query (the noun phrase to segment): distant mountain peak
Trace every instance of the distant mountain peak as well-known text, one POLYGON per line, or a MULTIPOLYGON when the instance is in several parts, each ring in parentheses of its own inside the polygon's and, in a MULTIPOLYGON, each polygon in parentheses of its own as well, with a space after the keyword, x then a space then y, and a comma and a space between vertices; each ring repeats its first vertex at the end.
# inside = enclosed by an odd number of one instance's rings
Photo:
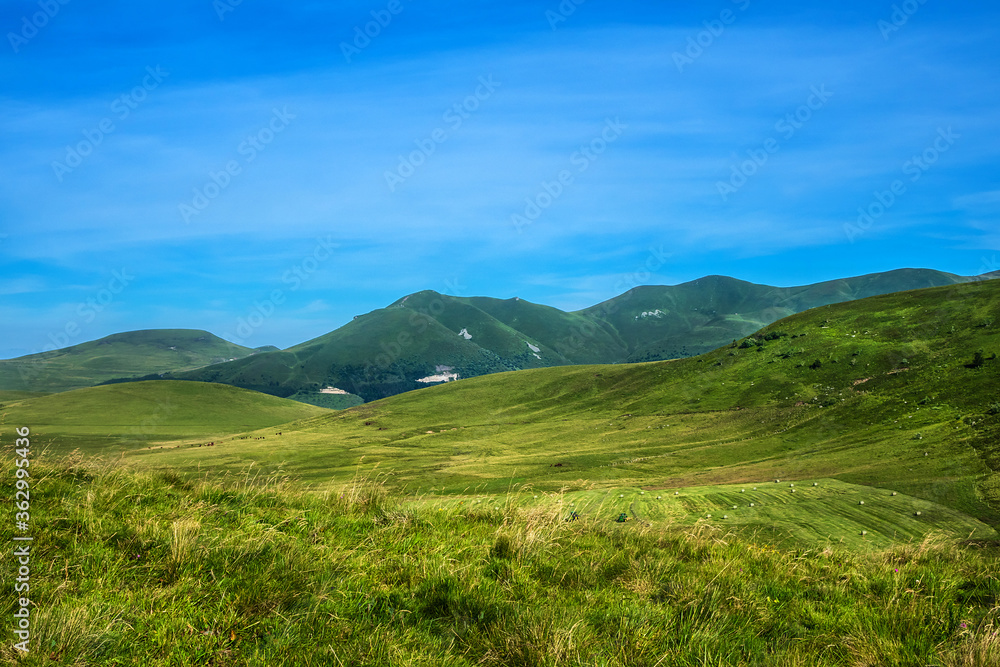
POLYGON ((1000 271, 974 278, 925 269, 896 270, 793 287, 773 287, 715 274, 672 286, 642 285, 592 307, 568 313, 515 296, 507 298, 450 296, 426 289, 402 297, 390 305, 359 316, 337 329, 281 351, 268 346, 251 350, 228 342, 204 330, 165 329, 125 332, 47 354, 38 360, 26 357, 0 363, 0 389, 61 391, 70 377, 74 382, 93 383, 158 373, 177 378, 229 384, 282 396, 314 394, 324 387, 338 387, 369 400, 419 388, 444 365, 463 378, 497 372, 571 364, 639 362, 693 356, 743 338, 786 316, 816 307, 890 293, 965 282, 1000 276, 1000 271))

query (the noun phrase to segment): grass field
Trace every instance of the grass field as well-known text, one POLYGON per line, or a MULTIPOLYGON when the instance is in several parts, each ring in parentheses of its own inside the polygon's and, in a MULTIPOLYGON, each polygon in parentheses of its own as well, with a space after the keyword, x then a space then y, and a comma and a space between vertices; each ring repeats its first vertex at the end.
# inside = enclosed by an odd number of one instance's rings
MULTIPOLYGON (((318 494, 280 477, 238 475, 184 479, 172 473, 144 473, 74 457, 33 464, 33 531, 44 538, 33 544, 31 589, 33 650, 26 656, 3 644, 0 659, 18 665, 566 665, 926 665, 995 667, 1000 659, 1000 548, 995 544, 931 536, 882 548, 776 548, 767 541, 730 533, 721 523, 673 524, 669 508, 651 524, 641 519, 616 524, 593 509, 618 503, 598 491, 535 500, 522 490, 468 502, 427 497, 402 504, 374 478, 357 478, 318 494), (565 521, 570 501, 583 507, 579 521, 565 521)), ((688 489, 677 502, 703 510, 728 502, 739 490, 688 489)), ((872 492, 823 479, 815 503, 832 503, 872 492)), ((751 496, 767 507, 781 502, 778 486, 751 496)), ((887 502, 875 512, 883 521, 903 519, 887 502)), ((5 487, 13 476, 13 465, 5 459, 0 472, 5 487)), ((640 511, 652 515, 654 504, 647 500, 640 511)), ((922 506, 897 495, 893 502, 922 506)), ((638 502, 635 489, 624 500, 638 502)))
MULTIPOLYGON (((995 390, 1000 384, 1000 364, 992 357, 1000 345, 992 318, 999 311, 1000 291, 994 281, 881 297, 809 311, 777 323, 757 336, 694 359, 634 365, 566 367, 508 373, 459 381, 338 412, 321 413, 283 428, 280 438, 273 428, 217 438, 217 447, 206 453, 163 428, 144 439, 116 441, 134 462, 168 471, 238 470, 254 462, 264 470, 289 472, 313 484, 337 484, 361 469, 379 468, 391 488, 405 492, 500 492, 513 483, 528 484, 541 491, 582 490, 594 485, 667 488, 832 478, 848 483, 887 489, 942 505, 997 526, 1000 485, 997 481, 1000 425, 995 390), (969 368, 980 349, 985 350, 982 367, 969 368)), ((44 416, 22 412, 42 398, 9 408, 8 418, 44 423, 44 416)), ((59 451, 81 443, 54 430, 51 444, 59 451)))
POLYGON ((172 446, 203 444, 233 434, 282 424, 298 418, 327 414, 325 409, 226 385, 172 381, 150 381, 108 385, 8 401, 0 416, 6 424, 27 424, 43 438, 52 452, 64 453, 78 449, 89 454, 119 455, 154 443, 170 442, 172 446))
MULTIPOLYGON (((222 385, 187 382, 137 382, 42 396, 5 394, 0 412, 5 488, 13 482, 11 427, 30 426, 33 440, 33 528, 39 536, 38 640, 56 664, 195 664, 998 665, 1000 527, 1000 363, 996 359, 1000 287, 993 281, 879 297, 801 313, 709 354, 675 362, 538 369, 463 380, 336 412, 222 385)), ((22 664, 47 664, 36 655, 22 664)))
POLYGON ((790 548, 810 548, 845 547, 862 550, 882 549, 895 544, 917 542, 932 534, 955 539, 994 540, 998 534, 989 525, 939 504, 883 489, 845 483, 831 478, 791 482, 770 480, 759 485, 719 485, 647 490, 640 487, 600 487, 582 491, 549 493, 518 484, 503 494, 474 493, 457 496, 433 493, 419 495, 407 505, 418 509, 455 511, 463 506, 517 507, 527 511, 541 510, 562 513, 568 519, 572 512, 596 522, 613 520, 623 513, 640 525, 660 527, 704 525, 790 548))
POLYGON ((283 471, 318 486, 337 484, 361 470, 379 469, 389 487, 402 493, 498 493, 517 483, 545 492, 580 491, 598 486, 669 489, 728 484, 761 484, 779 477, 792 482, 825 478, 897 492, 934 503, 994 526, 1000 525, 1000 485, 997 481, 1000 425, 995 390, 1000 385, 999 338, 992 319, 1000 310, 1000 283, 991 281, 891 295, 817 309, 783 320, 754 336, 698 358, 633 365, 560 367, 499 374, 450 383, 335 412, 220 385, 189 382, 149 382, 107 386, 10 402, 4 409, 4 423, 30 424, 55 454, 81 451, 122 454, 138 465, 184 473, 240 470, 253 463, 264 471, 283 471), (981 367, 969 368, 979 350, 985 350, 981 367), (195 445, 215 441, 209 450, 195 445))

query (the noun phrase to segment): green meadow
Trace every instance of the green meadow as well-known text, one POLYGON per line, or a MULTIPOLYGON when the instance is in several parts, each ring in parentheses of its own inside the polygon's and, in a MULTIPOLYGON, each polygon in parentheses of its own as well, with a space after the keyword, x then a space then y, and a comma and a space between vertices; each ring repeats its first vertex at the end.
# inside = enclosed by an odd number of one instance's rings
POLYGON ((1000 334, 1000 282, 984 281, 869 298, 801 312, 697 358, 635 364, 542 368, 460 380, 337 411, 222 385, 174 380, 118 384, 48 395, 2 394, 3 485, 13 485, 12 427, 32 428, 33 524, 38 536, 38 640, 43 647, 21 664, 187 664, 1000 665, 997 564, 1000 553, 1000 334))
MULTIPOLYGON (((33 470, 32 618, 32 651, 25 656, 4 643, 0 655, 7 664, 32 665, 734 665, 889 665, 996 666, 1000 652, 1000 551, 995 540, 960 540, 937 534, 858 549, 851 545, 796 547, 773 545, 767 533, 746 535, 709 522, 672 521, 676 508, 637 503, 635 490, 627 491, 636 516, 621 524, 601 512, 620 503, 601 492, 535 498, 523 492, 466 497, 399 497, 376 478, 359 476, 319 493, 279 475, 263 476, 250 469, 224 478, 141 471, 74 456, 36 460, 33 470), (578 521, 566 521, 568 502, 584 508, 578 521)), ((691 510, 728 501, 733 490, 688 489, 680 501, 691 510)), ((829 492, 806 502, 835 511, 835 495, 872 497, 871 492, 823 480, 829 492)), ((905 513, 887 504, 873 509, 878 521, 899 519, 905 513)), ((766 506, 781 506, 777 489, 752 495, 766 506)), ((5 458, 0 475, 10 480, 14 466, 5 458)), ((927 508, 929 504, 896 497, 893 502, 927 508)), ((920 532, 913 523, 900 523, 900 532, 920 532)))

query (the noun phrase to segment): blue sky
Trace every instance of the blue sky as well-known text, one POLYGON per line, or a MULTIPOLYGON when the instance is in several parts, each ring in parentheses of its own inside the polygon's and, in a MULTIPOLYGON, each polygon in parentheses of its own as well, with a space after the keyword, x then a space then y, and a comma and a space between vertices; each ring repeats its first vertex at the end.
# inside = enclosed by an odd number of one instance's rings
POLYGON ((969 276, 1000 268, 1000 76, 1000 8, 970 1, 796 3, 749 0, 684 3, 575 1, 438 3, 420 0, 289 3, 225 0, 136 3, 38 0, 0 3, 0 357, 10 357, 142 328, 200 328, 249 346, 297 344, 417 290, 522 298, 567 309, 584 308, 639 284, 674 284, 714 273, 774 285, 793 285, 903 267, 929 267, 969 276), (249 335, 237 336, 239 322, 260 311, 249 335))

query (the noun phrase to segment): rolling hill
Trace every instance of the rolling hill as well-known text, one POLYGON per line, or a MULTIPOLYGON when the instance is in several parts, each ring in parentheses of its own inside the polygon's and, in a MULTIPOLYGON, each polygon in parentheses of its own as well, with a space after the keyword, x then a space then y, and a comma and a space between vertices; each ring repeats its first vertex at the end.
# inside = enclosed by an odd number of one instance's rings
POLYGON ((453 297, 430 291, 417 292, 353 320, 334 331, 281 351, 272 347, 253 350, 226 342, 204 331, 166 330, 131 332, 43 354, 0 362, 0 390, 59 391, 107 382, 162 379, 179 379, 228 384, 331 408, 344 408, 444 381, 506 371, 577 364, 637 362, 681 358, 703 353, 749 334, 785 316, 811 308, 904 290, 964 283, 975 279, 929 270, 906 269, 797 287, 777 288, 715 275, 675 286, 642 286, 587 309, 569 312, 515 298, 453 297))
POLYGON ((466 378, 503 371, 578 364, 635 362, 678 358, 700 354, 747 335, 783 317, 809 308, 903 290, 964 283, 974 279, 936 271, 908 269, 798 287, 777 288, 715 275, 675 286, 643 286, 587 309, 570 313, 517 298, 455 297, 428 291, 411 294, 386 307, 359 317, 335 331, 290 348, 183 373, 172 373, 171 378, 225 383, 301 400, 313 400, 323 387, 335 387, 369 401, 426 386, 422 379, 452 377, 466 378))
POLYGON ((202 443, 237 432, 245 432, 327 414, 325 409, 232 386, 206 383, 167 381, 146 381, 85 388, 41 396, 6 398, 0 408, 0 422, 6 424, 29 425, 38 443, 65 453, 77 449, 88 454, 126 451, 181 439, 193 439, 192 443, 202 443))
MULTIPOLYGON (((948 524, 1000 526, 1000 359, 1000 281, 986 281, 898 293, 820 307, 785 318, 741 340, 695 358, 634 364, 565 366, 498 373, 411 391, 336 413, 226 386, 191 382, 124 383, 35 398, 12 395, 2 409, 3 424, 35 424, 53 451, 124 451, 133 463, 172 471, 281 470, 320 485, 376 469, 393 489, 459 496, 501 494, 517 487, 593 504, 592 492, 619 488, 640 515, 694 519, 699 511, 719 511, 741 488, 771 508, 773 491, 749 489, 781 480, 803 486, 793 504, 765 522, 760 510, 739 512, 730 522, 787 536, 829 529, 804 509, 834 502, 829 495, 867 500, 868 507, 841 507, 838 534, 857 537, 845 525, 861 525, 868 511, 890 511, 884 499, 891 489, 926 516, 924 526, 948 524), (703 500, 664 514, 646 494, 661 490, 703 500), (211 451, 190 446, 208 438, 217 442, 211 451)), ((882 520, 881 527, 902 529, 909 522, 882 520)))
POLYGON ((650 286, 637 287, 620 296, 582 311, 611 325, 628 344, 626 361, 645 361, 684 357, 703 353, 747 335, 786 316, 820 306, 902 291, 963 283, 974 279, 936 271, 917 269, 903 269, 894 271, 786 288, 759 285, 721 276, 710 276, 669 288, 650 286))
MULTIPOLYGON (((227 465, 276 466, 314 481, 353 475, 362 459, 366 469, 376 464, 395 488, 436 488, 438 493, 497 493, 521 483, 543 492, 583 492, 595 486, 678 489, 762 483, 768 480, 831 480, 872 489, 889 489, 1000 527, 1000 407, 995 390, 1000 384, 1000 282, 989 281, 899 293, 820 307, 786 318, 740 341, 695 358, 640 364, 543 368, 496 374, 431 387, 315 418, 287 430, 280 452, 258 443, 222 442, 218 453, 228 452, 227 465)), ((136 452, 146 464, 193 471, 205 462, 199 451, 136 452)))
POLYGON ((179 329, 157 329, 122 333, 64 348, 0 361, 0 389, 9 390, 55 392, 91 386, 114 379, 132 378, 171 371, 182 371, 251 355, 255 350, 228 342, 206 331, 179 329))
MULTIPOLYGON (((412 662, 471 664, 658 664, 667 656, 685 664, 988 665, 996 664, 1000 490, 1000 330, 1000 282, 986 281, 879 296, 807 310, 701 356, 673 361, 528 369, 448 382, 335 413, 225 385, 167 381, 118 384, 42 396, 5 392, 0 429, 31 425, 31 501, 32 557, 66 566, 32 570, 37 641, 62 661, 122 662, 187 660, 273 664, 329 661, 333 645, 344 664, 412 662)), ((0 462, 13 494, 14 456, 0 462)))

